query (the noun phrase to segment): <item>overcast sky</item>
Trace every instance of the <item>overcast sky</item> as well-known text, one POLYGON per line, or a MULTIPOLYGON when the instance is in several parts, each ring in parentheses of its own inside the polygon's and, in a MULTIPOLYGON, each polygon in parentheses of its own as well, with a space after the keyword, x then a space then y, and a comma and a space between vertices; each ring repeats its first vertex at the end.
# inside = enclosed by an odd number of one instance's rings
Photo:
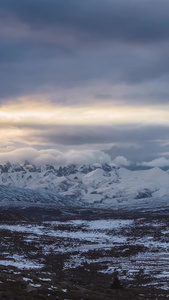
POLYGON ((169 0, 163 0, 43 0, 0 0, 0 7, 0 163, 7 160, 22 162, 27 159, 35 163, 66 163, 77 162, 81 163, 108 162, 112 161, 125 166, 169 167, 169 16, 169 0))

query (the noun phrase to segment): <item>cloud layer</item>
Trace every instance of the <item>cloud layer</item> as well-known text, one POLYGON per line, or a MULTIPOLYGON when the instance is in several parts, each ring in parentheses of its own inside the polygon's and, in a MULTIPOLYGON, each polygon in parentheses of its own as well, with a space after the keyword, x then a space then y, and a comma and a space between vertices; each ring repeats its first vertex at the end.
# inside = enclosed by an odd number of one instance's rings
POLYGON ((76 163, 77 164, 83 164, 106 163, 110 163, 111 161, 110 156, 101 151, 93 150, 80 151, 70 150, 66 152, 60 151, 53 149, 41 150, 37 150, 33 148, 22 148, 20 149, 3 153, 0 154, 0 163, 7 163, 5 162, 9 161, 12 163, 23 163, 29 159, 29 163, 31 163, 37 165, 44 165, 48 164, 55 165, 64 165, 76 163))
POLYGON ((61 0, 56 1, 52 0, 47 1, 41 0, 24 2, 19 0, 1 0, 0 5, 1 18, 0 35, 1 45, 0 66, 1 70, 0 79, 0 101, 4 102, 9 97, 25 95, 36 93, 52 92, 55 96, 51 97, 49 101, 78 104, 85 100, 81 98, 82 93, 80 87, 86 90, 86 102, 91 103, 91 101, 108 100, 113 103, 139 105, 156 104, 160 101, 168 104, 169 91, 168 87, 169 65, 169 35, 168 28, 169 24, 168 15, 169 4, 167 0, 158 1, 154 0, 145 0, 133 1, 117 0, 113 1, 107 0, 78 1, 74 0, 67 1, 61 0), (69 92, 63 93, 61 99, 56 95, 61 88, 65 89, 69 88, 69 92), (87 93, 89 86, 94 84, 95 88, 87 93), (76 91, 76 99, 70 95, 76 91))
POLYGON ((169 4, 168 0, 137 0, 104 0, 87 0, 83 1, 71 0, 31 0, 27 1, 17 0, 0 0, 0 120, 1 148, 0 159, 19 159, 19 150, 21 158, 47 162, 69 161, 69 155, 73 161, 83 159, 90 161, 109 160, 109 156, 123 165, 166 165, 168 162, 169 120, 169 20, 168 16, 169 4), (96 153, 97 148, 106 151, 96 153), (63 151, 55 150, 62 146, 63 151), (17 151, 9 154, 9 150, 17 151))
POLYGON ((157 158, 153 160, 140 162, 130 161, 124 156, 117 156, 112 159, 109 155, 102 151, 98 150, 72 150, 62 151, 54 149, 50 149, 40 150, 33 148, 21 148, 16 150, 3 152, 0 153, 0 164, 4 164, 8 162, 24 164, 25 162, 29 162, 31 164, 35 164, 36 166, 47 165, 51 165, 56 166, 72 164, 77 164, 81 165, 86 164, 93 164, 97 163, 102 164, 112 164, 123 167, 131 168, 135 167, 136 168, 144 167, 149 168, 156 167, 165 168, 169 168, 169 152, 168 154, 168 158, 162 157, 157 158))

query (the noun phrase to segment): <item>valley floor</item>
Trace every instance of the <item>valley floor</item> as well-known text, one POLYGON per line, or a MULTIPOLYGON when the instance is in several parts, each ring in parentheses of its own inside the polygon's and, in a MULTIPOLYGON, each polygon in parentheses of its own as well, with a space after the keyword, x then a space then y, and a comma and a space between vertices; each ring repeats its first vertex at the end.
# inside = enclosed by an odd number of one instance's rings
POLYGON ((29 299, 58 299, 71 300, 100 299, 104 300, 109 299, 127 299, 131 300, 138 299, 169 299, 169 219, 167 215, 133 214, 107 211, 66 208, 45 209, 33 207, 31 208, 0 209, 0 216, 0 299, 20 300, 29 299), (115 272, 117 273, 123 289, 115 290, 111 288, 115 272))

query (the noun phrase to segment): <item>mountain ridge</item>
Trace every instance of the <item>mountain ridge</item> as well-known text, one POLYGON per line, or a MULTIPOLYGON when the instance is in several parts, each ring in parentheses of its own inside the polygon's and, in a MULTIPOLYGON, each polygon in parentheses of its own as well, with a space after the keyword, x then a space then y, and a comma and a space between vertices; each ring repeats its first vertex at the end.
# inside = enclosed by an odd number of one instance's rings
POLYGON ((73 164, 65 166, 54 166, 50 165, 38 166, 28 164, 12 164, 8 161, 5 165, 0 165, 0 202, 14 202, 16 201, 29 203, 41 203, 72 206, 83 206, 94 205, 100 207, 120 207, 123 205, 129 205, 133 203, 135 207, 148 200, 150 204, 154 200, 160 203, 161 199, 165 200, 166 204, 169 194, 169 174, 157 167, 147 170, 137 170, 133 171, 113 165, 104 164, 84 165, 77 165, 73 164))

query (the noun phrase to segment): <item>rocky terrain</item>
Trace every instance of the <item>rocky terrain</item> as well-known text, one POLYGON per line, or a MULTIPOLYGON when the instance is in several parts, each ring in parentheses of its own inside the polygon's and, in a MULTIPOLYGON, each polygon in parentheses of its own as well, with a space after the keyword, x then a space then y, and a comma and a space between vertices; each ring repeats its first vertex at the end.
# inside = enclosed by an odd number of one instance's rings
POLYGON ((119 212, 80 209, 52 208, 45 215, 45 209, 36 207, 20 208, 0 209, 0 234, 1 238, 0 249, 0 299, 61 299, 68 300, 100 299, 104 300, 109 299, 169 299, 169 268, 168 264, 169 256, 169 246, 168 241, 169 223, 167 215, 153 216, 146 214, 139 215, 119 214, 119 212), (116 290, 112 289, 115 272, 117 274, 123 289, 116 290))

